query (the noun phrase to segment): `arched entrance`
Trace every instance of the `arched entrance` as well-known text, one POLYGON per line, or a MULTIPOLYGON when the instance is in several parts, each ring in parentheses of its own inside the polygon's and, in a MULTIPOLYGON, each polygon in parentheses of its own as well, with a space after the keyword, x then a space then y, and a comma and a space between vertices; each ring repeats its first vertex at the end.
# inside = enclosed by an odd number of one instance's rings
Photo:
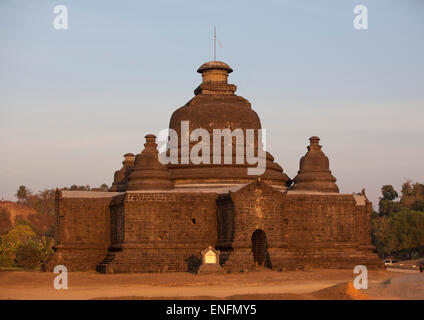
POLYGON ((267 266, 267 243, 266 234, 262 229, 258 229, 253 232, 251 240, 252 242, 252 250, 254 261, 257 266, 267 266))

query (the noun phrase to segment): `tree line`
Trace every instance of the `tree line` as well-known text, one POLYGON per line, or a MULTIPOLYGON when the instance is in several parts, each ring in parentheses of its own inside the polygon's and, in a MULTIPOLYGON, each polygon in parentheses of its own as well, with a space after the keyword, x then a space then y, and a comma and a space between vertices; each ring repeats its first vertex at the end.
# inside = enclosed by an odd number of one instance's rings
POLYGON ((402 185, 401 192, 401 197, 392 185, 384 185, 381 189, 382 195, 379 201, 378 212, 374 212, 371 220, 372 240, 378 254, 384 258, 389 256, 393 256, 400 259, 406 259, 417 258, 424 255, 424 184, 407 181, 402 185))

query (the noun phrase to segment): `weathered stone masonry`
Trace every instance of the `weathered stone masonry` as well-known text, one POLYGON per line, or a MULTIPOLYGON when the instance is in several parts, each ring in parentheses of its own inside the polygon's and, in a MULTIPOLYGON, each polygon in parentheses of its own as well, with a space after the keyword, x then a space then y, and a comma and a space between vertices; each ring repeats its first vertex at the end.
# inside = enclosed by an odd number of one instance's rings
MULTIPOLYGON (((55 247, 56 253, 48 263, 48 267, 64 264, 72 270, 93 270, 98 263, 102 261, 108 250, 110 243, 110 209, 109 207, 113 193, 107 193, 99 192, 105 196, 94 198, 86 198, 95 192, 84 192, 76 191, 71 193, 71 197, 67 197, 70 193, 62 190, 56 193, 56 242, 55 247)), ((96 193, 95 197, 100 193, 96 193)))
MULTIPOLYGON (((268 151, 265 173, 259 177, 247 175, 248 164, 220 164, 198 165, 192 163, 163 165, 159 162, 155 135, 146 135, 144 149, 138 154, 127 153, 121 169, 115 172, 113 185, 108 192, 57 190, 56 195, 56 237, 55 254, 44 264, 45 270, 52 270, 56 265, 63 264, 70 270, 95 270, 106 273, 133 272, 163 272, 182 271, 197 272, 201 262, 201 251, 210 246, 220 250, 220 264, 224 271, 236 272, 255 269, 269 268, 282 271, 309 268, 352 268, 360 264, 373 268, 383 267, 370 244, 370 218, 372 207, 364 192, 351 194, 340 194, 336 181, 329 168, 329 160, 322 150, 318 137, 311 137, 307 153, 301 159, 298 174, 292 181, 268 151)), ((233 70, 223 62, 213 61, 203 64, 198 71, 203 75, 203 82, 195 91, 195 97, 172 114, 169 127, 179 132, 181 121, 190 121, 190 131, 204 127, 209 133, 216 129, 261 129, 260 119, 246 99, 235 95, 236 86, 227 83, 228 75, 233 70)))

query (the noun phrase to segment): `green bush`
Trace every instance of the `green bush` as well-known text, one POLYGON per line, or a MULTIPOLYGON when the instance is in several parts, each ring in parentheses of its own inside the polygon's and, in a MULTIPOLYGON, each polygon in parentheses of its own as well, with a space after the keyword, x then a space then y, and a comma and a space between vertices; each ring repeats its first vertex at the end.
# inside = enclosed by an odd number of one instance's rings
POLYGON ((22 266, 25 270, 30 270, 35 268, 39 266, 41 257, 42 257, 42 252, 38 246, 35 242, 27 242, 29 243, 22 244, 17 248, 15 261, 18 266, 22 266))
POLYGON ((40 261, 44 261, 48 259, 51 254, 53 254, 53 248, 54 240, 44 236, 41 238, 37 238, 35 234, 29 226, 25 225, 19 224, 6 235, 0 237, 0 267, 8 267, 21 266, 27 269, 32 269, 36 267, 40 264, 40 261))
POLYGON ((12 257, 6 253, 2 252, 0 252, 0 267, 12 267, 14 266, 14 262, 12 257))

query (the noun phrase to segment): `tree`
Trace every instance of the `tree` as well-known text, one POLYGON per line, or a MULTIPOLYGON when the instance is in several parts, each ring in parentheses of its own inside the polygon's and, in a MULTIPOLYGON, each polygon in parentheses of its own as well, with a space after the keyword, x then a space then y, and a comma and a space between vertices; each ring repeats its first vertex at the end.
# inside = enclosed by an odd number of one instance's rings
POLYGON ((15 260, 17 265, 20 266, 24 267, 25 270, 29 270, 33 269, 39 265, 41 257, 42 257, 42 252, 38 246, 36 242, 31 241, 25 244, 21 244, 17 249, 16 252, 16 256, 15 260))
POLYGON ((402 191, 401 189, 402 194, 402 198, 407 197, 413 196, 412 195, 413 193, 411 183, 413 181, 409 180, 402 184, 402 191))
POLYGON ((15 195, 20 203, 25 203, 28 197, 29 196, 33 193, 23 185, 22 185, 17 189, 17 193, 15 195))
POLYGON ((376 248, 377 252, 379 256, 384 257, 388 255, 391 251, 388 239, 389 231, 388 233, 389 221, 390 217, 384 216, 374 216, 371 222, 372 243, 376 248))
POLYGON ((16 254, 17 250, 21 244, 26 244, 31 241, 36 241, 36 235, 28 225, 17 225, 5 235, 1 237, 0 254, 0 266, 9 267, 13 267, 16 254))
POLYGON ((422 199, 414 201, 411 205, 411 208, 412 210, 424 212, 424 200, 420 200, 422 199))
POLYGON ((389 216, 374 217, 371 222, 372 232, 372 239, 379 255, 384 256, 396 254, 404 255, 404 254, 418 251, 424 247, 424 212, 414 211, 404 207, 401 211, 393 213, 389 216))
POLYGON ((411 184, 411 181, 407 181, 402 186, 402 196, 400 201, 392 201, 399 197, 395 189, 389 185, 382 186, 382 196, 379 202, 379 213, 371 216, 372 240, 380 256, 395 255, 403 257, 407 254, 417 252, 422 254, 424 251, 424 185, 419 183, 411 184))
POLYGON ((424 200, 424 184, 418 183, 411 184, 413 182, 409 180, 402 185, 402 196, 400 200, 401 203, 406 206, 411 208, 411 206, 415 201, 420 200, 424 200))
POLYGON ((398 198, 398 194, 395 189, 394 189, 392 185, 385 185, 381 188, 382 196, 382 200, 389 200, 393 201, 394 199, 398 198))
POLYGON ((54 241, 53 239, 46 238, 44 235, 40 240, 38 244, 39 248, 41 252, 41 261, 45 261, 48 257, 54 253, 53 247, 54 241))
POLYGON ((110 187, 105 183, 104 183, 100 185, 100 188, 107 189, 110 187))
POLYGON ((14 262, 16 250, 18 246, 18 243, 7 243, 2 242, 0 245, 0 266, 5 267, 12 267, 14 266, 14 262))
POLYGON ((55 190, 51 189, 46 189, 42 191, 41 191, 37 194, 31 195, 27 197, 26 204, 27 206, 36 210, 38 214, 43 215, 54 215, 55 201, 55 190))
POLYGON ((72 185, 70 188, 63 188, 66 190, 71 190, 86 191, 90 191, 91 189, 91 187, 89 185, 83 186, 72 185))
POLYGON ((1 237, 0 250, 0 266, 10 267, 16 265, 24 267, 26 269, 32 269, 39 265, 40 261, 46 260, 53 252, 53 248, 54 240, 43 236, 40 240, 28 225, 20 224, 13 229, 5 236, 1 237))
POLYGON ((393 215, 390 228, 392 233, 393 233, 397 242, 397 249, 398 251, 416 248, 424 246, 424 213, 407 209, 405 209, 393 215))
POLYGON ((22 224, 18 224, 20 225, 17 225, 4 236, 2 238, 2 244, 19 243, 26 243, 36 238, 36 235, 29 225, 22 224))
POLYGON ((380 196, 379 207, 379 214, 382 216, 389 216, 391 213, 398 212, 403 208, 399 202, 392 201, 397 198, 398 198, 398 194, 394 188, 390 185, 385 185, 381 188, 382 196, 381 198, 380 196))
POLYGON ((379 202, 379 215, 382 216, 388 216, 392 214, 400 211, 404 207, 398 202, 397 202, 390 200, 385 200, 381 199, 379 202))

